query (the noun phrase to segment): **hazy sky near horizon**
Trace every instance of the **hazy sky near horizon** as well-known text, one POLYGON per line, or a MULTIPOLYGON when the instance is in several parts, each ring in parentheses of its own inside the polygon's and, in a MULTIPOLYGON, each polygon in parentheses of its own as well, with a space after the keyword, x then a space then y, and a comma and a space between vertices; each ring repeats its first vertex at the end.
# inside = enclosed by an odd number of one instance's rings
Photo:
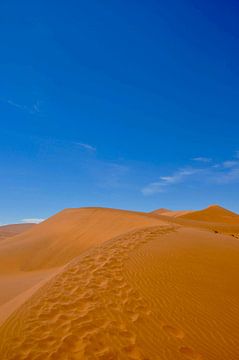
POLYGON ((1 36, 0 61, 0 224, 30 219, 45 218, 66 207, 101 206, 147 211, 161 207, 176 209, 202 208, 212 203, 218 203, 239 213, 239 2, 231 0, 227 1, 206 0, 132 1, 64 0, 52 1, 40 0, 32 1, 2 0, 0 4, 0 32, 1 36))

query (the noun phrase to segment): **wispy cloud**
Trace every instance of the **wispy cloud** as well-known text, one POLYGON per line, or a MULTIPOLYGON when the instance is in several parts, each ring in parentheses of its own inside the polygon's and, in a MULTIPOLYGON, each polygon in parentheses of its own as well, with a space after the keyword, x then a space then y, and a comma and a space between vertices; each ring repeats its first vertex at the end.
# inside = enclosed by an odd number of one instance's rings
POLYGON ((147 185, 141 190, 144 195, 150 195, 166 191, 166 188, 171 185, 180 183, 184 182, 187 178, 196 174, 200 172, 201 170, 202 169, 187 168, 183 168, 185 169, 180 169, 173 173, 172 175, 168 176, 160 176, 159 181, 150 183, 147 185))
MULTIPOLYGON (((239 164, 239 161, 237 160, 226 160, 228 161, 225 161, 222 163, 222 167, 227 168, 233 168, 239 164)), ((220 164, 219 165, 220 167, 220 164)))
POLYGON ((230 168, 229 171, 220 173, 219 176, 214 176, 213 181, 218 184, 228 184, 235 183, 239 182, 239 163, 238 166, 233 168, 230 168))
POLYGON ((212 162, 212 159, 207 157, 205 157, 199 156, 201 157, 196 157, 191 160, 193 160, 197 162, 208 163, 212 162))
POLYGON ((195 169, 192 168, 188 169, 183 169, 179 170, 172 175, 170 176, 161 176, 160 178, 164 183, 168 185, 178 183, 185 179, 187 177, 199 172, 201 170, 199 169, 195 169))
POLYGON ((172 175, 160 176, 158 180, 150 183, 141 189, 141 192, 145 195, 150 195, 166 191, 171 186, 181 183, 189 182, 194 184, 199 182, 204 185, 207 184, 224 185, 232 183, 239 183, 239 152, 237 151, 235 155, 231 159, 225 160, 219 163, 214 163, 212 159, 206 157, 202 157, 191 159, 201 163, 200 167, 190 167, 187 165, 183 168, 176 170, 172 175))
POLYGON ((5 100, 1 99, 10 106, 14 107, 22 111, 24 111, 28 113, 34 115, 32 114, 40 113, 40 101, 38 100, 31 106, 23 105, 25 104, 20 104, 10 99, 6 100, 5 100))
POLYGON ((95 152, 96 151, 96 147, 90 144, 79 142, 74 142, 75 145, 80 147, 86 150, 95 152))
POLYGON ((239 157, 237 157, 237 152, 235 156, 233 159, 224 161, 224 162, 217 164, 216 169, 217 170, 214 174, 213 179, 215 183, 220 184, 226 184, 239 182, 239 157))
POLYGON ((21 222, 24 223, 35 223, 37 224, 42 222, 46 219, 40 218, 25 218, 27 219, 22 219, 21 222))
POLYGON ((143 188, 142 187, 141 191, 143 194, 144 195, 150 195, 162 192, 166 191, 165 190, 165 184, 160 181, 156 182, 154 182, 150 183, 143 188))

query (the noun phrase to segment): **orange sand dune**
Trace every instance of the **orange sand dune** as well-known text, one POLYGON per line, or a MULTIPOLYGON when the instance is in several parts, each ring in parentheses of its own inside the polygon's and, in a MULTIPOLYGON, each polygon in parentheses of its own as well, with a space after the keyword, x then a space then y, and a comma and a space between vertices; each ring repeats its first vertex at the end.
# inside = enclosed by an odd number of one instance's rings
POLYGON ((157 209, 155 212, 150 212, 151 216, 156 216, 163 221, 165 221, 186 227, 191 227, 204 229, 208 229, 214 232, 221 233, 229 234, 239 239, 239 215, 232 212, 217 205, 214 205, 199 211, 180 211, 165 213, 163 212, 157 213, 157 209))
POLYGON ((239 215, 218 205, 212 205, 205 209, 188 213, 181 216, 181 218, 191 220, 202 221, 211 222, 228 224, 233 225, 239 225, 239 215))
POLYGON ((172 212, 172 211, 166 208, 162 208, 155 210, 149 213, 155 214, 159 214, 162 215, 160 214, 168 213, 172 212))
POLYGON ((82 208, 78 209, 66 209, 34 227, 27 232, 1 242, 0 245, 0 273, 12 271, 26 271, 53 268, 63 265, 84 251, 113 237, 133 229, 156 225, 162 223, 160 220, 143 213, 111 209, 97 208, 82 208))
POLYGON ((151 214, 158 215, 162 215, 170 217, 179 217, 183 215, 188 214, 192 212, 192 210, 175 210, 175 211, 162 208, 161 209, 155 210, 150 213, 151 214))
POLYGON ((238 332, 239 328, 239 289, 238 284, 239 262, 239 241, 231 237, 193 228, 173 227, 168 225, 149 227, 132 231, 94 247, 73 260, 54 278, 42 287, 0 327, 0 359, 5 360, 47 360, 85 359, 132 360, 181 360, 185 359, 204 360, 239 360, 238 332))
POLYGON ((19 234, 27 230, 28 230, 34 226, 36 225, 31 223, 27 223, 25 224, 13 224, 0 226, 0 240, 6 239, 6 238, 14 236, 19 234))
POLYGON ((0 297, 0 325, 20 306, 25 303, 28 298, 38 289, 59 271, 61 269, 49 269, 51 270, 31 271, 31 272, 12 274, 8 276, 0 276, 0 290, 1 288, 0 297))
POLYGON ((29 294, 29 289, 35 288, 37 284, 47 278, 49 274, 55 273, 59 267, 65 264, 70 260, 89 248, 109 239, 126 231, 143 227, 148 225, 161 224, 160 219, 155 219, 141 213, 109 209, 86 208, 88 209, 69 209, 65 210, 33 228, 27 232, 15 237, 1 241, 0 246, 0 320, 6 317, 6 307, 10 310, 15 310, 15 306, 10 305, 17 303, 14 299, 20 296, 22 293, 29 294))

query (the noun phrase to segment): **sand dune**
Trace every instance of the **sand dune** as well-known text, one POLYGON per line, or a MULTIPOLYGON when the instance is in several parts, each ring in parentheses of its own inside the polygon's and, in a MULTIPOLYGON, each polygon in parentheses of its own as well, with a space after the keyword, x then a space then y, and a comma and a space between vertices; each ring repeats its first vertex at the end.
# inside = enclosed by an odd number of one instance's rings
POLYGON ((138 212, 99 208, 82 208, 78 209, 66 209, 26 232, 8 240, 2 241, 0 245, 0 272, 19 271, 26 271, 52 268, 64 265, 69 261, 89 248, 108 240, 113 237, 133 229, 156 225, 162 223, 160 220, 138 212))
POLYGON ((214 229, 234 231, 239 228, 238 215, 217 206, 212 206, 206 209, 181 216, 164 215, 164 209, 148 214, 137 212, 97 208, 66 209, 26 232, 0 242, 0 360, 7 360, 75 360, 178 360, 182 359, 207 360, 239 360, 238 332, 239 328, 239 288, 238 284, 239 262, 239 237, 236 232, 225 235, 214 229))
POLYGON ((16 224, 6 225, 0 226, 0 240, 15 236, 27 230, 28 230, 34 226, 36 225, 34 224, 27 223, 25 224, 16 224))
POLYGON ((186 227, 190 227, 202 229, 207 229, 212 231, 216 233, 220 233, 229 234, 239 239, 239 216, 229 210, 223 208, 217 205, 213 205, 205 209, 198 211, 177 211, 176 216, 163 212, 159 213, 155 212, 150 212, 151 216, 156 216, 163 221, 165 221, 186 227))
POLYGON ((155 219, 145 214, 134 212, 110 209, 88 208, 81 209, 68 209, 61 212, 26 232, 10 239, 6 239, 0 242, 0 321, 5 315, 5 309, 7 306, 10 310, 13 299, 23 293, 29 294, 29 290, 47 277, 49 273, 54 273, 60 267, 64 265, 69 261, 89 248, 101 243, 115 236, 130 230, 163 223, 159 219, 155 219))
POLYGON ((202 210, 190 212, 190 213, 181 215, 181 218, 191 220, 202 221, 228 224, 233 225, 239 225, 239 215, 218 205, 212 205, 207 208, 202 210))
POLYGON ((161 215, 171 217, 179 217, 183 215, 189 214, 190 213, 194 211, 190 210, 175 210, 175 211, 162 208, 161 209, 155 210, 150 213, 156 215, 161 215))
POLYGON ((177 228, 170 226, 154 226, 130 232, 108 241, 89 250, 70 262, 62 271, 39 290, 7 320, 0 329, 0 358, 4 360, 43 359, 91 359, 178 360, 182 359, 213 360, 237 360, 239 356, 238 327, 239 321, 239 292, 238 283, 239 261, 239 242, 231 237, 223 235, 217 235, 205 230, 177 228))
POLYGON ((170 213, 173 211, 166 208, 161 208, 156 210, 155 210, 149 213, 155 214, 159 214, 160 215, 166 213, 170 213))
POLYGON ((4 322, 5 320, 29 298, 45 283, 61 269, 51 269, 49 270, 35 271, 24 273, 19 273, 12 275, 0 277, 0 287, 1 291, 0 300, 0 327, 4 322))

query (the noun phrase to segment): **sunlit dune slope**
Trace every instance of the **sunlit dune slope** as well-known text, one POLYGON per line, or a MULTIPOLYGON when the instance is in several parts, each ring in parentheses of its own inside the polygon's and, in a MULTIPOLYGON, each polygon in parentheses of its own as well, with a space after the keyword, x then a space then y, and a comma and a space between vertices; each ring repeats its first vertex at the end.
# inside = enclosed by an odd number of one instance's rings
POLYGON ((233 225, 239 225, 239 215, 218 205, 212 205, 205 209, 188 213, 181 216, 182 219, 211 222, 211 223, 215 222, 233 225))
POLYGON ((201 220, 199 219, 202 217, 195 216, 195 220, 191 219, 189 219, 189 216, 173 216, 165 214, 158 214, 150 213, 152 217, 153 216, 156 217, 162 221, 166 221, 169 223, 182 226, 185 227, 203 229, 207 229, 213 232, 220 233, 228 234, 235 237, 239 239, 239 222, 237 221, 237 217, 233 217, 233 221, 227 221, 223 222, 215 221, 215 217, 207 217, 209 221, 201 220))
POLYGON ((25 224, 13 224, 0 226, 0 240, 2 240, 19 234, 27 230, 28 230, 34 226, 36 225, 34 224, 27 223, 25 224))
POLYGON ((5 323, 0 329, 0 359, 5 360, 22 359, 41 360, 90 359, 147 360, 181 360, 185 359, 204 360, 239 360, 238 326, 239 322, 239 289, 238 284, 239 262, 239 242, 232 237, 216 234, 203 230, 157 226, 134 231, 118 237, 89 250, 68 264, 62 272, 44 286, 14 314, 5 323))
POLYGON ((149 216, 143 213, 111 209, 97 208, 82 208, 78 209, 67 209, 59 213, 33 228, 27 232, 1 242, 0 247, 0 272, 16 271, 20 270, 25 271, 43 269, 60 266, 65 264, 70 260, 89 248, 120 234, 133 229, 160 224, 160 220, 149 216))

